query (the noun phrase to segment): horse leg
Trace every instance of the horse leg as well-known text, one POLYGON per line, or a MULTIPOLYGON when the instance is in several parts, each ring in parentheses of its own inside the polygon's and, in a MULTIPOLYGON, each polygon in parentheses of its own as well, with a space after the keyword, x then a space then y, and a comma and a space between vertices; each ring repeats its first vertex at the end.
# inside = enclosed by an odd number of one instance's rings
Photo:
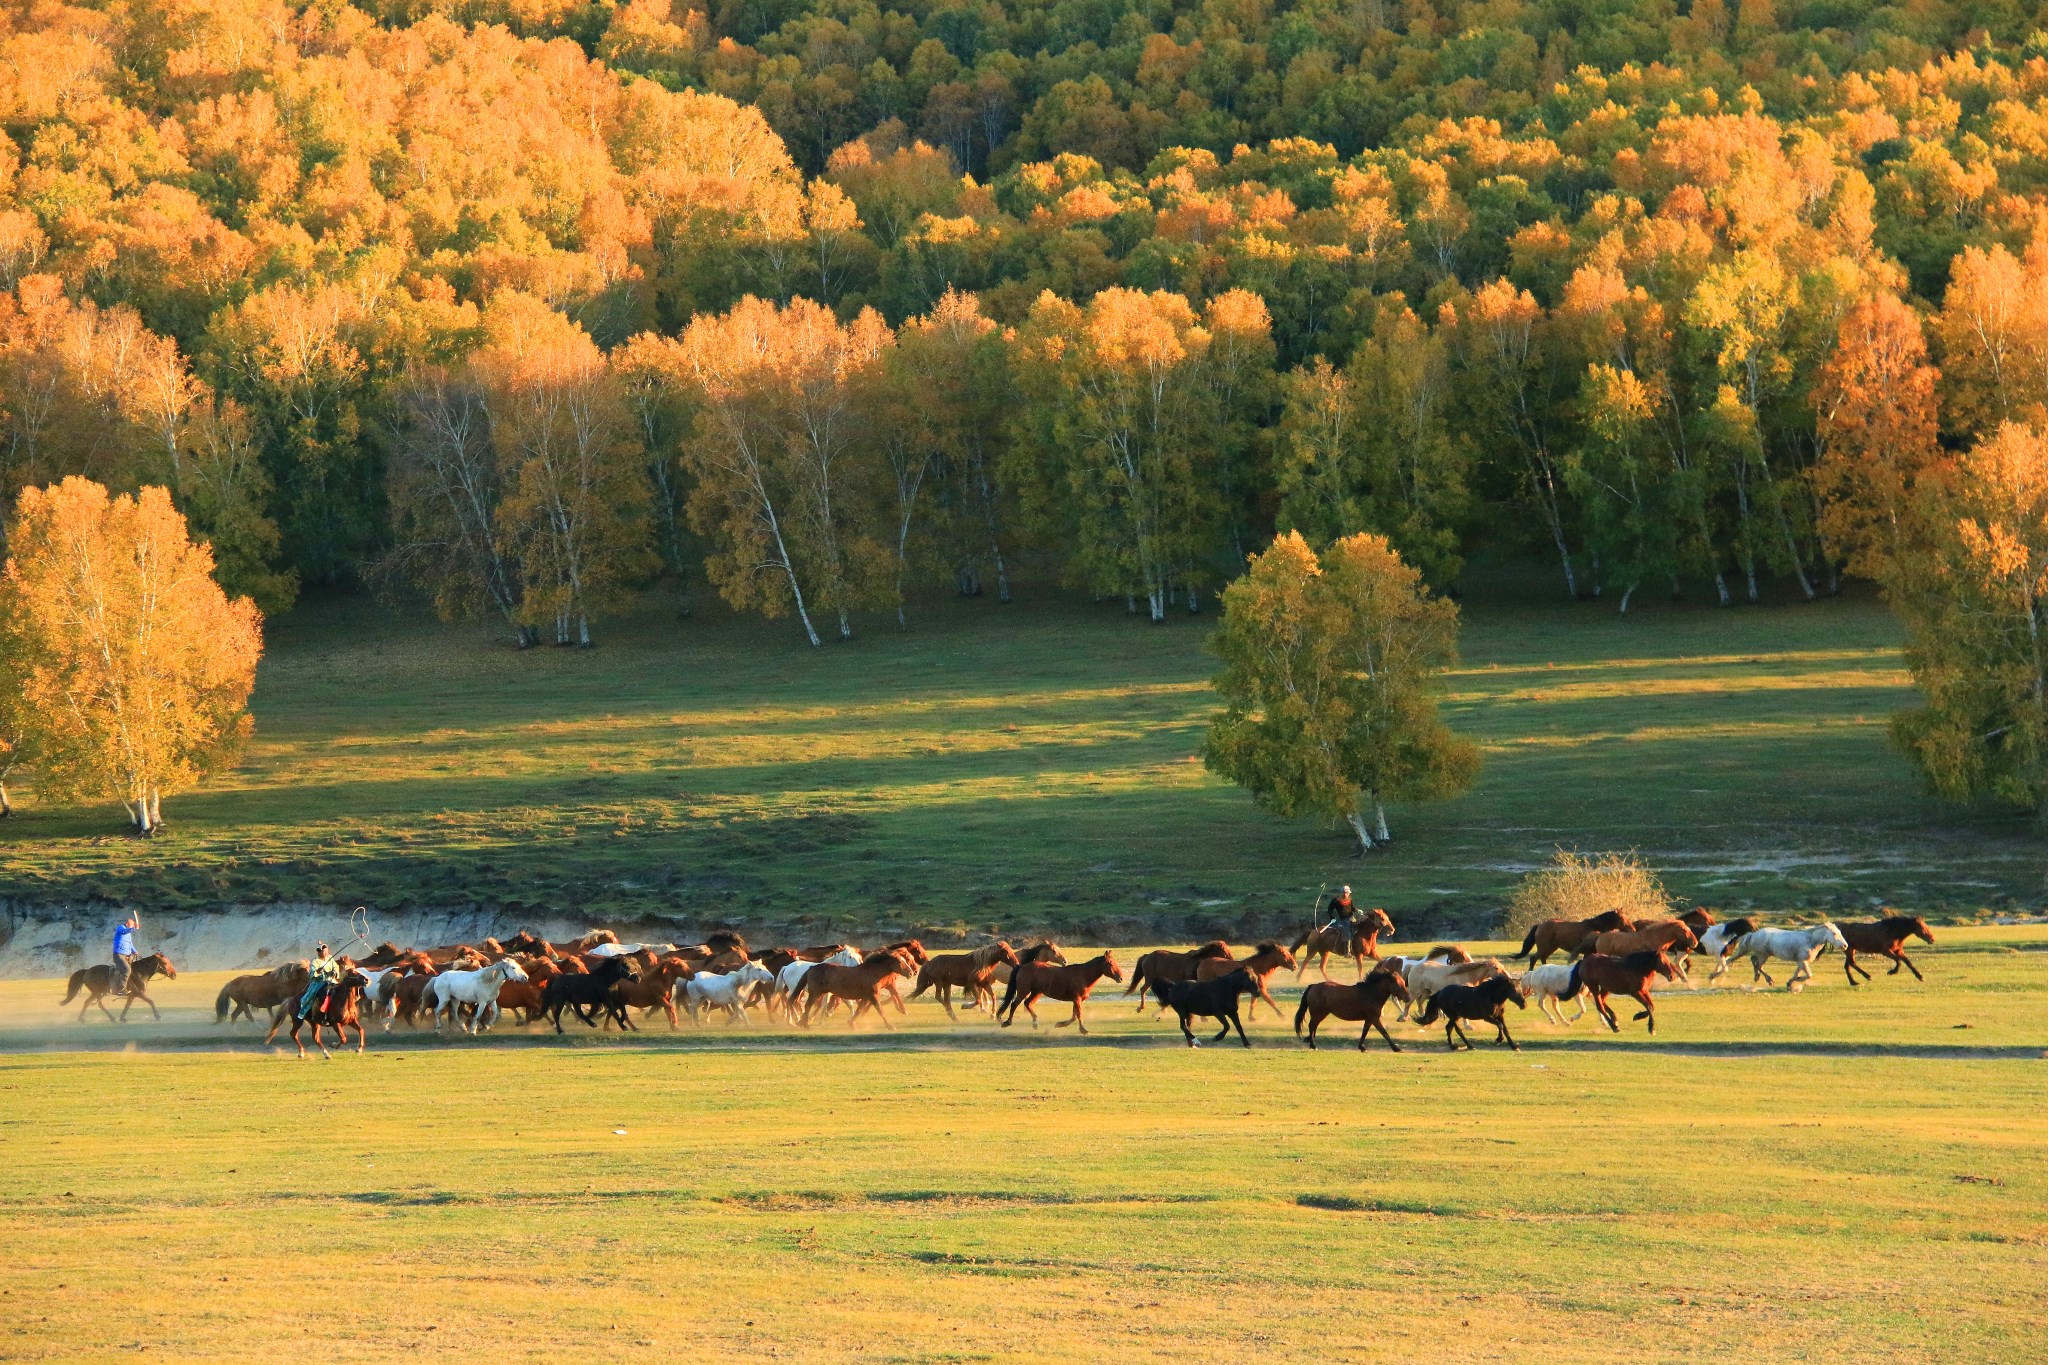
POLYGON ((1752 955, 1753 971, 1753 985, 1758 978, 1762 979, 1766 985, 1775 986, 1775 980, 1763 969, 1763 964, 1767 959, 1767 955, 1763 956, 1752 955))
POLYGON ((951 1023, 958 1024, 959 1020, 951 1004, 951 985, 942 983, 936 987, 934 993, 945 1010, 951 1023))
MULTIPOLYGON (((1233 1009, 1227 1017, 1228 1024, 1235 1026, 1239 1037, 1245 1048, 1249 1049, 1250 1045, 1237 1011, 1233 1009)), ((1227 1038, 1228 1027, 1219 1035, 1219 1039, 1227 1038)))
POLYGON ((1654 1009, 1650 993, 1645 990, 1636 994, 1635 998, 1643 1004, 1644 1008, 1636 1017, 1647 1022, 1647 1031, 1653 1035, 1655 1031, 1654 1009))
POLYGON ((1036 1000, 1041 997, 1033 995, 1022 1000, 1022 1006, 1030 1017, 1032 1022, 1032 1026, 1035 1030, 1040 1027, 1040 1022, 1034 1007, 1036 1000))
POLYGON ((1797 961, 1793 972, 1788 979, 1787 987, 1788 993, 1796 992, 1800 985, 1805 981, 1811 979, 1810 958, 1797 961))
MULTIPOLYGON (((1852 987, 1860 985, 1856 977, 1857 965, 1855 961, 1855 949, 1850 949, 1844 955, 1845 976, 1852 987)), ((1894 974, 1897 968, 1893 968, 1894 974)))
POLYGON ((1608 1003, 1606 992, 1596 990, 1593 994, 1593 1002, 1602 1019, 1607 1023, 1611 1031, 1618 1034, 1618 1021, 1611 1007, 1608 1003))
POLYGON ((1454 1032, 1457 1037, 1465 1040, 1466 1046, 1470 1047, 1469 1038, 1466 1038, 1456 1018, 1446 1015, 1446 1034, 1447 1046, 1454 1052, 1458 1050, 1457 1044, 1453 1039, 1454 1032))
MULTIPOLYGON (((94 994, 88 1003, 98 1006, 110 1022, 120 1022, 112 1013, 105 1004, 103 994, 94 994)), ((84 1011, 82 1007, 81 1014, 81 1023, 84 1016, 84 1011)))
POLYGON ((1375 1016, 1368 1021, 1366 1030, 1361 1033, 1360 1051, 1365 1051, 1364 1045, 1370 1029, 1377 1028, 1392 1051, 1397 1053, 1402 1050, 1399 1044, 1393 1040, 1379 1017, 1375 1016))
POLYGON ((1511 1050, 1519 1052, 1519 1046, 1512 1037, 1505 1020, 1504 1010, 1502 1016, 1496 1020, 1498 1033, 1497 1042, 1504 1041, 1510 1046, 1511 1050))
POLYGON ((1199 1044, 1191 1028, 1191 1016, 1177 1011, 1179 1015, 1180 1027, 1189 1048, 1197 1048, 1199 1044))
MULTIPOLYGON (((1924 977, 1912 963, 1902 947, 1893 950, 1898 963, 1910 971, 1917 981, 1924 982, 1924 977)), ((1890 975, 1896 975, 1898 969, 1895 965, 1890 975)))

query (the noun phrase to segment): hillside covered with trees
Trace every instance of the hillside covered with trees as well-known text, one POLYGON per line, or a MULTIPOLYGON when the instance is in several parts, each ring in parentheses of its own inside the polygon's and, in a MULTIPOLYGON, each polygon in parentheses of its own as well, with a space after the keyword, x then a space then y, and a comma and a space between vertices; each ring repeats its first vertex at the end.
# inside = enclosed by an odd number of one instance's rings
POLYGON ((1473 554, 1544 557, 1559 591, 1615 605, 1677 590, 1739 605, 1773 585, 1817 597, 1854 572, 1891 590, 1930 706, 1896 728, 1934 786, 2037 805, 2048 791, 2041 604, 2048 565, 2048 40, 2018 7, 1825 3, 1263 4, 750 3, 398 0, 298 5, 252 0, 20 4, 0 19, 0 499, 77 473, 119 490, 165 485, 233 590, 275 612, 312 583, 418 592, 448 616, 497 615, 524 641, 590 642, 619 596, 654 584, 797 620, 814 643, 937 586, 1003 598, 1021 557, 1149 615, 1204 606, 1280 530, 1319 544, 1370 531, 1443 589, 1473 554))

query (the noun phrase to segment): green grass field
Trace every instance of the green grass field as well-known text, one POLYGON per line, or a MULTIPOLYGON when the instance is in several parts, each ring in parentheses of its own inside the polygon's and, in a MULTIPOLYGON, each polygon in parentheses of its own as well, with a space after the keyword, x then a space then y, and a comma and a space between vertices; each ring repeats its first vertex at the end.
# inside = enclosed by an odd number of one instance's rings
POLYGON ((1852 993, 1831 958, 1805 993, 1665 990, 1657 1038, 1513 1019, 1525 1050, 1446 1054, 1440 1037, 1394 1026, 1405 1052, 1300 1049, 1269 1016, 1253 1027, 1254 1048, 1183 1049, 1171 1028, 1099 999, 1094 1038, 946 1023, 921 1001, 902 1033, 656 1028, 633 1040, 503 1034, 486 1041, 372 1037, 368 1056, 297 1063, 207 1023, 218 978, 189 975, 167 988, 163 1024, 72 1026, 49 981, 0 984, 0 1245, 0 1360, 47 1361, 732 1359, 939 1361, 1311 1359, 2013 1362, 2037 1357, 2048 1253, 2047 929, 1949 930, 1916 954, 1929 983, 1887 977, 1852 993))
POLYGON ((1738 610, 1570 607, 1502 582, 1467 603, 1466 665, 1451 685, 1454 723, 1483 740, 1488 765, 1477 789, 1457 802, 1395 812, 1397 844, 1360 865, 1337 830, 1268 817, 1194 758, 1208 710, 1207 617, 1151 627, 1085 604, 937 604, 908 636, 880 628, 851 644, 804 650, 784 624, 646 617, 620 625, 595 653, 512 652, 467 629, 397 620, 364 604, 314 604, 275 624, 255 703, 259 734, 241 770, 170 804, 171 832, 147 845, 114 836, 119 811, 25 809, 0 827, 0 893, 72 903, 103 895, 172 908, 305 900, 392 908, 474 904, 587 908, 600 923, 646 915, 926 929, 1046 926, 1113 939, 1299 914, 1319 882, 1349 881, 1411 923, 1430 908, 1481 924, 1519 873, 1560 846, 1641 849, 1679 892, 1707 904, 1775 908, 1860 904, 1872 896, 1947 913, 2044 899, 2040 838, 2025 820, 1926 799, 1883 739, 1886 714, 1912 698, 1889 614, 1867 599, 1738 610))

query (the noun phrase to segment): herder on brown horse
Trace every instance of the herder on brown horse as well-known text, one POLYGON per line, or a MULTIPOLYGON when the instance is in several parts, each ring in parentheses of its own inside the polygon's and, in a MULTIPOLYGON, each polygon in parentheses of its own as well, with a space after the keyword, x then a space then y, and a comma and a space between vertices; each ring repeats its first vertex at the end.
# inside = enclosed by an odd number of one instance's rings
MULTIPOLYGON (((304 996, 289 1001, 288 1012, 291 1022, 291 1037, 302 1060, 307 1054, 300 1037, 302 1027, 311 1024, 313 1040, 326 1059, 333 1056, 320 1036, 323 1028, 332 1026, 337 1036, 337 1045, 346 1045, 345 1031, 352 1027, 358 1035, 357 1053, 365 1050, 365 1031, 359 1016, 359 1004, 368 979, 349 959, 343 958, 341 973, 330 987, 310 994, 313 1002, 309 1007, 304 996)), ((284 1023, 282 1019, 272 1025, 265 1042, 270 1043, 284 1023)))
POLYGON ((88 996, 81 1006, 79 1021, 83 1021, 87 1009, 97 1004, 110 1020, 125 1021, 132 1004, 138 1000, 149 1005, 155 1018, 161 1019, 156 1004, 146 993, 146 983, 154 976, 161 975, 168 979, 176 979, 176 969, 164 954, 160 952, 135 960, 130 966, 125 990, 116 991, 114 987, 114 968, 107 964, 75 971, 70 975, 67 994, 59 1004, 68 1005, 83 989, 88 996), (118 1019, 107 1008, 103 998, 111 994, 124 999, 124 1007, 118 1019))
POLYGON ((1396 936, 1394 926, 1383 908, 1357 910, 1352 902, 1350 886, 1345 886, 1328 908, 1331 916, 1328 922, 1304 933, 1291 948, 1298 958, 1297 979, 1303 974, 1311 959, 1315 960, 1325 981, 1329 980, 1327 961, 1332 954, 1354 958, 1361 981, 1366 974, 1365 962, 1369 958, 1378 962, 1377 941, 1382 934, 1389 938, 1396 936))

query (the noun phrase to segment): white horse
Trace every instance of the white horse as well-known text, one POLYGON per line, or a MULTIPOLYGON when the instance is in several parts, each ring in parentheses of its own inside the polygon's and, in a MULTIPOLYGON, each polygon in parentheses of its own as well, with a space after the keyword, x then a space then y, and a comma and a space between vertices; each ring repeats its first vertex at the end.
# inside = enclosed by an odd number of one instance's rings
POLYGON ((1498 959, 1487 958, 1461 963, 1451 963, 1428 957, 1418 958, 1397 956, 1384 959, 1381 966, 1392 965, 1401 975, 1411 998, 1402 1004, 1398 1019, 1407 1020, 1412 1010, 1419 1014, 1432 994, 1450 984, 1475 984, 1497 974, 1506 974, 1498 959))
POLYGON ((676 944, 635 943, 630 944, 614 943, 604 943, 593 946, 584 955, 588 957, 599 958, 628 955, 644 951, 651 951, 658 957, 668 955, 676 951, 676 944))
POLYGON ((1796 968, 1787 983, 1787 991, 1797 991, 1801 983, 1812 978, 1811 961, 1833 946, 1846 953, 1849 947, 1835 923, 1829 922, 1809 929, 1759 929, 1742 936, 1734 950, 1734 954, 1750 957, 1753 967, 1753 982, 1760 977, 1768 986, 1776 983, 1764 970, 1763 964, 1772 957, 1794 962, 1796 968))
POLYGON ((436 1031, 441 1030, 443 1010, 452 1022, 461 1004, 474 1006, 474 1013, 464 1026, 466 1032, 473 1035, 487 1029, 498 1015, 498 999, 501 986, 507 982, 523 982, 528 979, 524 970, 514 959, 507 957, 474 971, 445 971, 433 978, 426 989, 425 1003, 434 1016, 436 1031))
POLYGON ((757 963, 747 962, 726 975, 699 974, 686 981, 687 1001, 693 1019, 697 1018, 700 1010, 715 1006, 726 1010, 729 1021, 735 1019, 744 1025, 750 1022, 745 1012, 742 995, 743 989, 754 984, 775 982, 775 976, 757 963))
MULTIPOLYGON (((776 977, 770 996, 771 1007, 779 1005, 794 1023, 794 1002, 804 976, 821 962, 798 960, 785 966, 776 977)), ((858 966, 863 959, 858 950, 848 947, 822 960, 837 965, 858 966)))
POLYGON ((1571 994, 1571 980, 1575 967, 1574 963, 1551 963, 1530 968, 1521 975, 1519 982, 1528 998, 1535 1000, 1546 1017, 1561 1025, 1573 1023, 1586 1012, 1587 993, 1582 984, 1575 994, 1571 994), (1577 1012, 1568 1020, 1563 1017, 1560 1002, 1565 999, 1574 999, 1577 1005, 1577 1012))

